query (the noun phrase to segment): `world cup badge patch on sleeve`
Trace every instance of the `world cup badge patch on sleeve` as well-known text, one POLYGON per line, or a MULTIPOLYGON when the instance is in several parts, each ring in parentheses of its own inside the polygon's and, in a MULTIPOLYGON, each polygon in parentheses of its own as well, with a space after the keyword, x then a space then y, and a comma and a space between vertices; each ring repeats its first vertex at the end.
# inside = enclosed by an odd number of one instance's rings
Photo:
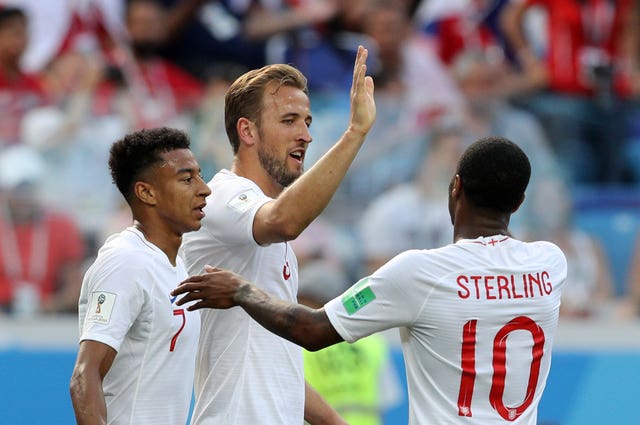
POLYGON ((350 316, 377 298, 370 286, 369 285, 369 277, 362 279, 354 285, 342 296, 341 301, 346 310, 350 316))
POLYGON ((116 297, 116 294, 100 291, 91 293, 91 299, 87 313, 86 321, 105 324, 109 323, 116 297))
POLYGON ((258 194, 252 189, 248 189, 243 192, 237 195, 227 203, 230 207, 242 213, 246 211, 253 205, 255 200, 258 199, 258 194))

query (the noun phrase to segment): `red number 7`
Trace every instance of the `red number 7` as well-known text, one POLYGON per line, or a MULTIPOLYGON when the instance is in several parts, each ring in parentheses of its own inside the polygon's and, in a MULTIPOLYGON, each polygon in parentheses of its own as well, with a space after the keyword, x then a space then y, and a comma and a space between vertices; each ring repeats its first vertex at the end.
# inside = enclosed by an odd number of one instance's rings
POLYGON ((169 351, 172 352, 174 351, 177 340, 180 333, 181 333, 185 326, 186 322, 186 318, 185 314, 184 309, 175 309, 177 310, 173 310, 173 315, 176 316, 181 316, 182 318, 182 323, 180 327, 171 340, 170 347, 169 351))

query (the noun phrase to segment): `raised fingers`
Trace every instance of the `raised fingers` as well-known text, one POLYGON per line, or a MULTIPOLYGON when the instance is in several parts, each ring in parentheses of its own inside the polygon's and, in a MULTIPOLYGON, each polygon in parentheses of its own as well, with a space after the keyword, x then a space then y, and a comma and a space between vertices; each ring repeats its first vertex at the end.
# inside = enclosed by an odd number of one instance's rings
POLYGON ((368 50, 360 45, 358 48, 357 54, 354 66, 353 74, 352 89, 356 89, 362 82, 364 78, 366 71, 366 62, 368 55, 368 50))

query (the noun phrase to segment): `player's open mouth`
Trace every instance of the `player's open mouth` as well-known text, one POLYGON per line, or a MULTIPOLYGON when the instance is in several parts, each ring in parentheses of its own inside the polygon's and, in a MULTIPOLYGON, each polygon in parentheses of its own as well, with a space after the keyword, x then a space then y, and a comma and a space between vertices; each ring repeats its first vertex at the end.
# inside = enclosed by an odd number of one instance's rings
POLYGON ((205 214, 206 215, 204 211, 203 210, 206 205, 206 203, 195 208, 195 210, 200 219, 204 218, 205 214))
POLYGON ((299 149, 290 153, 289 156, 293 158, 295 160, 300 163, 302 163, 304 159, 305 152, 303 149, 299 149))

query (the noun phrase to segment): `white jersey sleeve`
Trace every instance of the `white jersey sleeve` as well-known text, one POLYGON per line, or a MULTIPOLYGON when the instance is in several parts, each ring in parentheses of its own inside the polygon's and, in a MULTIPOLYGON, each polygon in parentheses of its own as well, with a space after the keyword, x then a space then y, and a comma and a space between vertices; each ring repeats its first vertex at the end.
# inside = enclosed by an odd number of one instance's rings
POLYGON ((144 292, 140 285, 142 280, 132 277, 141 275, 142 269, 126 252, 121 255, 113 255, 104 262, 102 268, 86 281, 87 307, 80 340, 94 340, 108 345, 118 352, 127 333, 140 314, 145 298, 144 292))
POLYGON ((325 309, 333 325, 345 341, 351 342, 376 332, 392 328, 410 325, 417 317, 424 301, 415 297, 410 286, 412 270, 407 263, 411 263, 412 251, 406 251, 393 258, 370 276, 362 279, 355 284, 341 295, 325 305, 325 309), (346 319, 349 323, 348 329, 342 324, 346 319))

